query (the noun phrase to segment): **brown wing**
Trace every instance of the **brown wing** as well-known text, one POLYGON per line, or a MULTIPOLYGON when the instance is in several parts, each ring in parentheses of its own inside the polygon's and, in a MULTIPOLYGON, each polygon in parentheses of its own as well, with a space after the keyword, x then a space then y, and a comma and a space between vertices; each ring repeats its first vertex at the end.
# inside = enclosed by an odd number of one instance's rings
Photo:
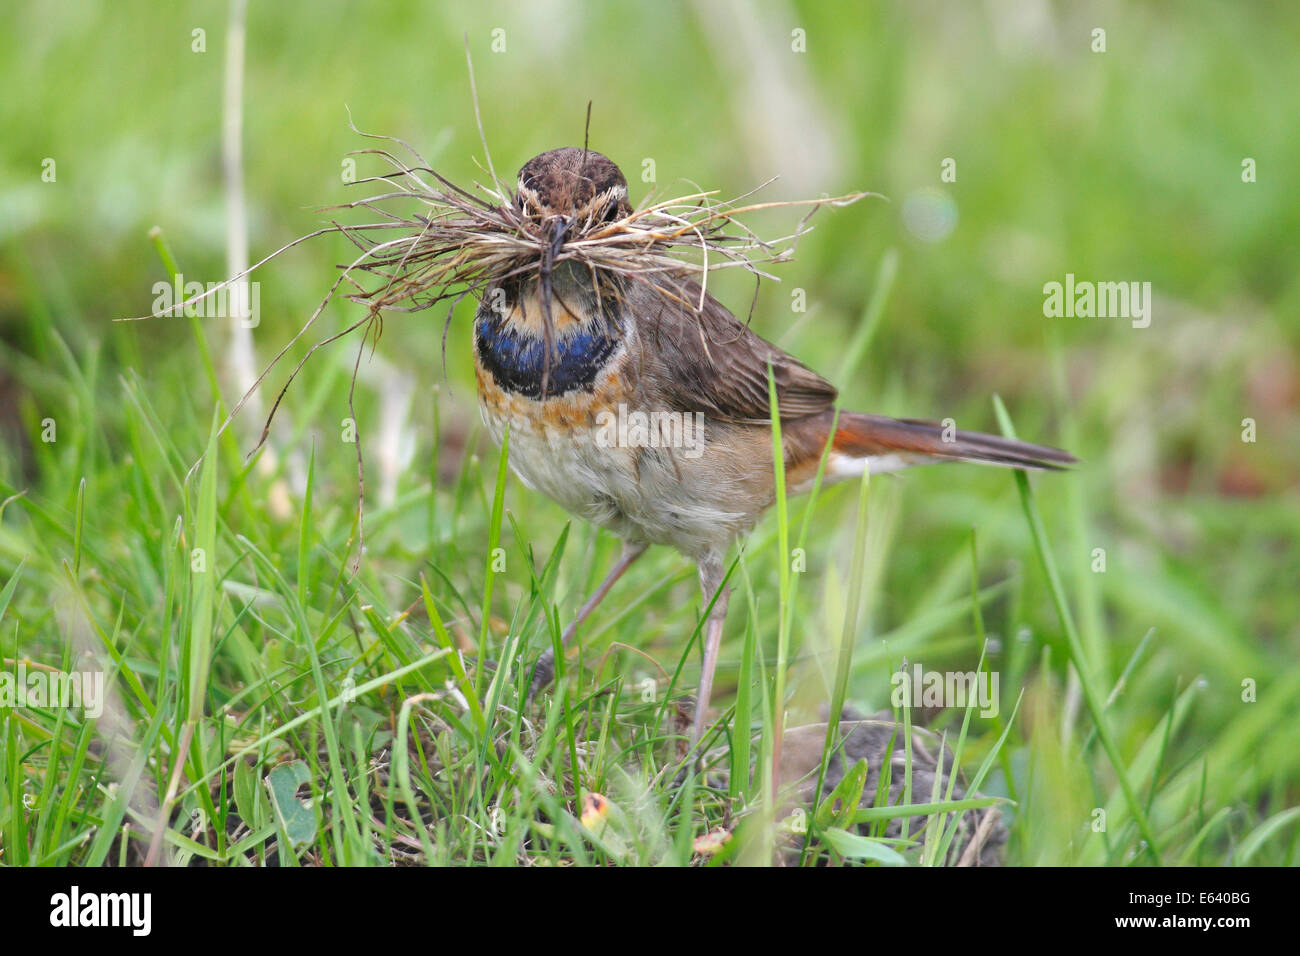
MULTIPOLYGON (((657 379, 655 391, 669 402, 673 410, 699 412, 722 421, 757 424, 770 422, 768 379, 769 361, 777 385, 780 416, 783 421, 819 414, 831 408, 838 394, 835 387, 791 356, 760 338, 711 296, 705 296, 704 310, 700 314, 638 283, 633 283, 627 302, 637 316, 642 340, 653 358, 648 364, 657 379)), ((679 282, 673 294, 689 302, 698 302, 700 285, 690 280, 679 282)))

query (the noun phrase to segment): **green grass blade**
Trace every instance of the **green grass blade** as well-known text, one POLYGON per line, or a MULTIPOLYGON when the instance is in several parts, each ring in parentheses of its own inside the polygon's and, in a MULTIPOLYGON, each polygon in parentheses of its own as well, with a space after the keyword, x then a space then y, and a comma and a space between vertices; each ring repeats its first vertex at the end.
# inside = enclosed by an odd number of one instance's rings
MULTIPOLYGON (((1160 864, 1160 848, 1144 808, 1133 789, 1117 746, 1105 721, 1105 700, 1088 664, 1047 539, 1047 534, 1025 472, 1016 469, 1015 478, 1022 504, 1058 614, 1066 634, 1069 651, 1098 735, 1109 758, 1128 806, 1146 843, 1146 849, 1155 864, 1160 864)), ((1000 398, 994 395, 994 405, 1003 435, 1015 440, 1016 434, 1007 411, 1000 398)))

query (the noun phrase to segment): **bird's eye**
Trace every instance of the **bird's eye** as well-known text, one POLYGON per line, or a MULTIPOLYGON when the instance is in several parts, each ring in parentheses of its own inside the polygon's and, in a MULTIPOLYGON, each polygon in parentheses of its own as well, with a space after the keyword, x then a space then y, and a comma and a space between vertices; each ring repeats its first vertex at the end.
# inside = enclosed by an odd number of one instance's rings
POLYGON ((603 223, 611 223, 617 221, 621 216, 620 204, 617 199, 613 197, 609 197, 605 203, 596 220, 603 223))
POLYGON ((529 182, 520 181, 515 197, 515 206, 523 215, 536 215, 540 210, 539 197, 529 182))

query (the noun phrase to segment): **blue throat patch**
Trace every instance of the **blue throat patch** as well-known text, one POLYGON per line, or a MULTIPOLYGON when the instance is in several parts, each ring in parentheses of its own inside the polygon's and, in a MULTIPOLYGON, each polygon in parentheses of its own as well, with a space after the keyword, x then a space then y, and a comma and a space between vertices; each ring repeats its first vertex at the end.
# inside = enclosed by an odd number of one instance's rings
MULTIPOLYGON (((514 328, 493 310, 481 307, 475 321, 475 348, 481 364, 501 389, 535 399, 541 398, 544 357, 544 343, 540 337, 514 328)), ((621 336, 602 322, 590 328, 557 337, 553 344, 548 373, 547 396, 552 397, 579 390, 591 391, 595 380, 619 345, 621 336)))

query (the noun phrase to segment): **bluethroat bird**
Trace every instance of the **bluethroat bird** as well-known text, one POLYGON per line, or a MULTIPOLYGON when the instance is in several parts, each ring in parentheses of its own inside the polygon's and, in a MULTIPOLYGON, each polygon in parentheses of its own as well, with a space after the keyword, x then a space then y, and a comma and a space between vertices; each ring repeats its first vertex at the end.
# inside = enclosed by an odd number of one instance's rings
MULTIPOLYGON (((624 541, 621 557, 562 632, 565 645, 621 576, 651 545, 670 545, 697 564, 701 599, 708 612, 691 747, 703 737, 728 603, 723 560, 732 542, 746 535, 776 496, 769 393, 769 366, 777 392, 787 486, 793 494, 811 488, 827 445, 826 483, 933 462, 970 461, 1026 469, 1056 469, 1076 461, 1064 451, 972 432, 945 433, 937 423, 835 411, 836 388, 791 356, 759 337, 689 277, 637 276, 597 269, 561 253, 595 223, 613 223, 630 213, 627 181, 615 162, 592 150, 563 147, 540 154, 521 167, 513 200, 518 214, 543 238, 540 269, 499 280, 487 288, 475 316, 474 347, 478 395, 485 424, 498 445, 509 427, 509 465, 527 486, 548 496, 572 514, 609 530, 624 541), (675 282, 675 298, 651 287, 653 282, 675 282)), ((553 677, 552 651, 545 651, 534 670, 530 698, 553 677)))

